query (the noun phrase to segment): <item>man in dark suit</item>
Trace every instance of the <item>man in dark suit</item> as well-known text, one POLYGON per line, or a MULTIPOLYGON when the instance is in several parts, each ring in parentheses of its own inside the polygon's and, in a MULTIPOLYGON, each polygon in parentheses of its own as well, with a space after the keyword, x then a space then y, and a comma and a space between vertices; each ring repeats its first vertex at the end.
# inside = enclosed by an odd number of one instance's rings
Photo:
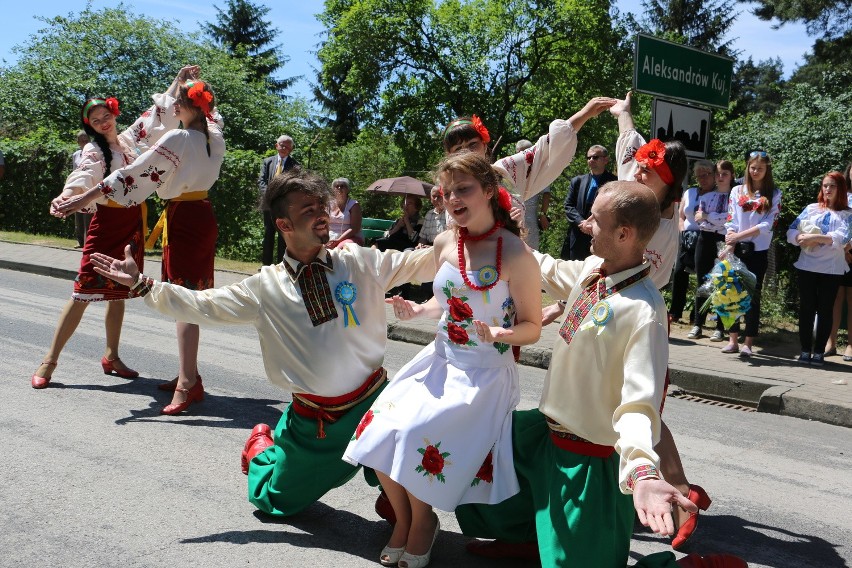
POLYGON ((565 260, 582 260, 590 256, 590 247, 591 235, 581 230, 581 223, 590 216, 591 208, 597 194, 598 189, 606 183, 617 180, 616 176, 605 169, 609 161, 607 148, 599 145, 593 145, 587 150, 586 159, 591 173, 574 177, 570 184, 570 190, 564 202, 564 210, 569 223, 569 228, 563 244, 560 256, 565 260))
MULTIPOLYGON (((261 204, 269 182, 274 178, 272 177, 299 165, 290 155, 294 145, 293 139, 287 135, 282 135, 277 140, 275 146, 277 154, 263 160, 262 166, 258 182, 261 196, 261 204)), ((262 265, 269 265, 273 263, 276 238, 278 243, 275 263, 280 263, 283 258, 285 247, 284 241, 277 229, 269 211, 263 210, 264 229, 262 260, 262 265)))

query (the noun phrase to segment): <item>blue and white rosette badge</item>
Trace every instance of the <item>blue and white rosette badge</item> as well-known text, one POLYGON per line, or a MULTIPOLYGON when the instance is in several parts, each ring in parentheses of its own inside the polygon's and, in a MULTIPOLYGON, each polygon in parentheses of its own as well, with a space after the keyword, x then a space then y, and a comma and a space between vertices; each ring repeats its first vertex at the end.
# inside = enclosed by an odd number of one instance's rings
POLYGON ((344 327, 348 327, 352 323, 356 326, 361 325, 352 306, 357 297, 357 290, 353 283, 346 281, 342 281, 335 287, 335 299, 343 306, 344 316, 344 327))
MULTIPOLYGON (((477 279, 479 283, 479 286, 489 286, 496 282, 499 277, 499 273, 496 266, 490 265, 486 265, 479 269, 477 273, 477 279)), ((490 303, 490 297, 489 290, 483 290, 483 298, 485 303, 490 303)))
POLYGON ((607 300, 602 300, 593 306, 590 313, 592 320, 585 323, 580 327, 580 330, 585 330, 597 326, 598 330, 596 335, 600 335, 604 331, 604 327, 611 319, 613 315, 613 310, 610 304, 607 300))

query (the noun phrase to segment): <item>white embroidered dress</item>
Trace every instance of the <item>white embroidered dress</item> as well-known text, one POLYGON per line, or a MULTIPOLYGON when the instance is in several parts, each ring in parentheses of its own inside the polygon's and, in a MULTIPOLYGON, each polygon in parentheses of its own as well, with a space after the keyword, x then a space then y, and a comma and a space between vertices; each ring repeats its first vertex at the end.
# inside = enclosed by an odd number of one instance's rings
MULTIPOLYGON (((511 431, 511 413, 519 401, 518 371, 509 345, 500 343, 482 343, 474 332, 473 319, 479 319, 493 326, 510 327, 514 318, 514 305, 508 294, 508 284, 501 280, 487 292, 474 291, 464 285, 459 269, 445 262, 434 279, 434 293, 442 301, 445 312, 439 324, 435 340, 398 372, 361 421, 343 457, 349 463, 367 466, 387 474, 419 499, 442 510, 452 511, 462 503, 498 503, 520 491, 513 463, 511 431)), ((468 278, 476 284, 477 273, 469 270, 468 278)))

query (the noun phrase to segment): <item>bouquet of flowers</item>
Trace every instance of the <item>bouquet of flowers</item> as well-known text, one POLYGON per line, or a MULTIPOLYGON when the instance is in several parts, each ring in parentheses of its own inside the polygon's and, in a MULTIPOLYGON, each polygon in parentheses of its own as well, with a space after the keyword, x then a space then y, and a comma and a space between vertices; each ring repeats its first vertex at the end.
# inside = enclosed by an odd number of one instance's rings
POLYGON ((736 255, 730 254, 715 265, 704 283, 700 287, 697 294, 708 297, 700 310, 704 313, 712 309, 721 320, 725 329, 729 329, 736 321, 750 309, 756 285, 756 276, 747 269, 742 261, 736 255))

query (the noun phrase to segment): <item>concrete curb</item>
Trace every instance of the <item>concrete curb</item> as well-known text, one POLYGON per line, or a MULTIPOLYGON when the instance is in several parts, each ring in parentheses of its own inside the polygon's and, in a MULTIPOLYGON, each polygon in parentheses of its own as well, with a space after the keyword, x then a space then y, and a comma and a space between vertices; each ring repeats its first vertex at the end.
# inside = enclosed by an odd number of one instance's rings
POLYGON ((52 267, 6 260, 0 259, 0 269, 6 269, 46 276, 59 278, 69 280, 74 280, 78 272, 65 269, 57 268, 52 267))
MULTIPOLYGON (((670 381, 689 394, 705 398, 756 407, 758 411, 817 421, 852 429, 852 408, 836 401, 828 400, 812 392, 804 392, 802 384, 782 382, 715 371, 711 372, 675 364, 670 367, 670 381)), ((423 345, 430 343, 435 337, 433 329, 397 321, 388 322, 388 339, 423 345)), ((71 280, 77 276, 75 270, 0 258, 0 268, 71 280)), ((546 369, 550 363, 551 347, 533 346, 521 348, 520 364, 546 369)), ((220 280, 217 276, 217 281, 236 281, 250 274, 227 270, 215 270, 225 276, 220 280)), ((150 261, 159 264, 159 259, 150 261)))

